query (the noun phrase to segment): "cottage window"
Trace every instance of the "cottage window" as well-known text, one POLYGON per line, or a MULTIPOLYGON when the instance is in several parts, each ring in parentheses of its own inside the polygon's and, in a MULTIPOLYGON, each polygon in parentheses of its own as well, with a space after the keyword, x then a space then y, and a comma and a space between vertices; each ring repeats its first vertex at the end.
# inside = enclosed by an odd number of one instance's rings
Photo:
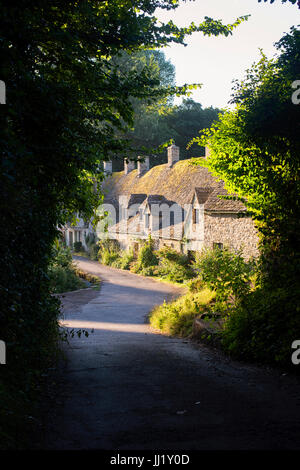
POLYGON ((222 250, 223 248, 223 243, 221 243, 213 242, 213 249, 218 249, 222 250))
POLYGON ((171 211, 170 214, 170 225, 173 226, 174 226, 175 222, 175 216, 174 211, 171 211))
POLYGON ((145 228, 149 228, 149 214, 145 214, 145 228))
POLYGON ((192 220, 193 224, 198 224, 199 222, 199 210, 197 209, 193 209, 192 216, 192 220))
POLYGON ((161 211, 159 214, 159 230, 160 230, 162 229, 163 215, 161 211))

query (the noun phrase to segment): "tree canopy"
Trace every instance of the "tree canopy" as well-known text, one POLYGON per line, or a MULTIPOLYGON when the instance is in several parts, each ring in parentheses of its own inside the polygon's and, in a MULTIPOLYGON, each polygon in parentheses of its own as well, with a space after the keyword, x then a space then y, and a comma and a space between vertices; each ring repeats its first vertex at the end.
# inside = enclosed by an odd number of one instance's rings
POLYGON ((300 48, 300 31, 294 27, 275 45, 280 52, 279 57, 269 60, 263 53, 260 61, 249 69, 245 78, 241 83, 236 82, 232 101, 236 106, 235 110, 226 112, 210 130, 205 132, 205 137, 194 139, 200 143, 209 142, 211 154, 208 164, 211 169, 225 180, 229 188, 239 193, 241 197, 247 198, 247 204, 257 221, 262 234, 279 242, 282 247, 285 243, 296 248, 299 234, 298 230, 299 204, 297 197, 299 193, 300 118, 300 108, 292 102, 293 86, 294 79, 300 76, 299 52, 300 48))
MULTIPOLYGON (((6 106, 1 106, 0 129, 1 154, 1 211, 2 215, 1 248, 2 269, 0 283, 2 307, 0 315, 1 337, 9 346, 10 367, 3 371, 0 387, 1 398, 12 396, 23 405, 22 389, 31 390, 37 373, 56 340, 58 303, 50 294, 47 273, 53 242, 58 233, 57 227, 65 223, 73 212, 80 211, 88 217, 92 215, 101 198, 94 190, 94 178, 101 178, 99 162, 129 145, 126 139, 120 139, 120 132, 133 125, 134 111, 132 99, 154 100, 174 94, 185 94, 190 87, 163 86, 146 63, 142 68, 124 71, 113 58, 120 58, 123 53, 131 54, 147 49, 156 49, 171 43, 184 44, 186 37, 197 31, 206 36, 228 35, 247 18, 241 17, 226 25, 206 16, 201 23, 179 28, 172 22, 160 23, 155 16, 155 9, 174 10, 180 5, 178 0, 124 0, 65 2, 61 0, 12 1, 2 0, 1 5, 1 79, 6 83, 6 106)), ((9 432, 7 402, 3 402, 0 414, 6 424, 6 436, 9 432)))
POLYGON ((222 115, 216 123, 200 137, 195 139, 200 145, 209 144, 211 153, 206 163, 213 173, 224 180, 227 188, 238 195, 248 208, 248 212, 255 220, 260 236, 260 263, 258 289, 244 299, 244 304, 238 314, 231 320, 228 337, 231 349, 243 351, 261 360, 276 360, 288 363, 291 345, 297 330, 300 326, 299 303, 300 229, 299 225, 300 215, 299 197, 300 191, 300 106, 294 103, 292 96, 294 92, 293 83, 300 75, 300 30, 292 26, 290 33, 285 35, 276 45, 279 54, 275 59, 268 59, 263 53, 260 61, 249 69, 244 80, 240 83, 236 82, 232 100, 236 107, 222 115))

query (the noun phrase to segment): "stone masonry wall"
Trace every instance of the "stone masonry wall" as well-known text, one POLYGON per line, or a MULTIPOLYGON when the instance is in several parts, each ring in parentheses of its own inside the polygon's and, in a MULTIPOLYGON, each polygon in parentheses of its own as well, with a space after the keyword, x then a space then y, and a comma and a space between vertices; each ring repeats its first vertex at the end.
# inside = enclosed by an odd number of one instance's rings
POLYGON ((238 218, 237 214, 221 214, 205 213, 204 234, 204 245, 212 248, 214 243, 221 243, 228 246, 233 249, 237 249, 242 248, 245 259, 247 259, 253 256, 258 256, 258 247, 257 249, 258 237, 257 232, 254 226, 253 220, 249 217, 238 218))

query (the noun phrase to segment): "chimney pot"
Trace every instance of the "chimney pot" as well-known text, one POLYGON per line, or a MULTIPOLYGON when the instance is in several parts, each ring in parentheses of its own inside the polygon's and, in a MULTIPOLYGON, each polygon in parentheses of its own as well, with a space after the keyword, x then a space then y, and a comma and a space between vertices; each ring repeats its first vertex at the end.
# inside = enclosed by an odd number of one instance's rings
POLYGON ((179 162, 179 147, 173 144, 172 145, 168 147, 168 167, 171 168, 178 160, 179 162))
POLYGON ((103 163, 103 167, 104 173, 109 174, 113 173, 112 172, 112 161, 104 161, 103 163))
POLYGON ((130 173, 131 171, 135 169, 135 162, 130 160, 126 158, 124 160, 124 172, 126 175, 130 173))
POLYGON ((149 156, 142 157, 140 156, 139 155, 137 165, 138 175, 139 177, 143 175, 144 173, 148 171, 150 167, 149 160, 149 156), (144 159, 143 160, 143 161, 140 160, 144 159))

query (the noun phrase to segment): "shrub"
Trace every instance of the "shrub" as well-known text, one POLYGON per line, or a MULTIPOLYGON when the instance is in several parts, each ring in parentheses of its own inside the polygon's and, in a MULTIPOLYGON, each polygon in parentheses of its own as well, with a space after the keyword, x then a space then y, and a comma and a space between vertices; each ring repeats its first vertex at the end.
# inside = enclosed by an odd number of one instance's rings
POLYGON ((198 292, 204 288, 204 282, 202 278, 198 277, 196 277, 187 282, 187 285, 190 292, 194 293, 198 292))
POLYGON ((154 242, 150 235, 148 240, 143 244, 139 251, 136 263, 135 264, 132 269, 132 271, 140 274, 149 275, 147 268, 153 267, 158 265, 159 261, 158 257, 154 252, 154 242))
POLYGON ((81 241, 78 241, 74 242, 73 248, 75 252, 79 252, 83 250, 83 246, 81 241))
POLYGON ((113 265, 113 263, 119 259, 119 253, 117 252, 112 252, 106 249, 104 249, 101 254, 101 259, 98 254, 98 256, 99 262, 100 260, 102 264, 107 265, 113 265))
POLYGON ((157 276, 159 275, 158 268, 157 266, 150 266, 142 268, 139 273, 144 276, 157 276))
POLYGON ((95 233, 91 232, 89 233, 85 236, 85 242, 87 246, 89 246, 94 245, 97 241, 97 237, 95 233))
POLYGON ((196 256, 196 259, 193 263, 193 267, 198 276, 204 283, 208 287, 216 292, 216 300, 221 303, 227 303, 246 295, 250 290, 250 285, 251 277, 254 272, 255 265, 254 261, 246 262, 242 256, 241 251, 234 252, 228 248, 221 249, 217 248, 215 249, 204 249, 201 253, 196 256))
POLYGON ((133 250, 131 249, 128 251, 123 251, 118 257, 118 258, 113 261, 112 266, 116 268, 127 270, 129 270, 134 260, 133 250))
POLYGON ((222 334, 222 343, 226 351, 235 357, 267 363, 293 367, 291 360, 292 351, 291 346, 293 341, 298 338, 297 334, 300 330, 299 290, 295 289, 288 292, 283 288, 279 288, 275 289, 258 287, 255 291, 249 293, 242 301, 238 303, 225 324, 225 328, 222 334))
POLYGON ((50 288, 52 293, 61 293, 78 289, 86 286, 76 275, 73 269, 67 268, 60 266, 51 266, 49 269, 50 288))
POLYGON ((129 251, 122 254, 121 258, 120 267, 123 269, 129 270, 131 265, 134 260, 134 257, 133 250, 129 250, 129 251))
POLYGON ((97 235, 92 232, 90 233, 89 233, 85 236, 85 240, 87 247, 88 254, 91 260, 92 260, 96 261, 98 258, 98 254, 99 248, 97 244, 97 235))
POLYGON ((71 267, 73 262, 72 258, 72 254, 70 248, 62 244, 57 240, 56 240, 52 247, 51 260, 49 264, 50 267, 54 265, 56 265, 64 267, 71 267))
POLYGON ((119 241, 106 239, 98 242, 98 261, 105 265, 111 265, 116 261, 117 261, 120 256, 120 247, 118 242, 119 241))
POLYGON ((167 247, 165 247, 158 252, 159 262, 159 275, 171 281, 178 282, 182 282, 192 278, 194 274, 189 263, 188 257, 185 255, 177 252, 177 251, 167 247))
POLYGON ((48 269, 48 273, 50 288, 51 293, 60 293, 85 287, 85 283, 76 275, 76 269, 73 263, 71 252, 69 248, 63 246, 57 242, 53 245, 53 256, 49 265, 48 269))
POLYGON ((176 300, 169 303, 164 302, 164 304, 155 308, 150 314, 150 323, 152 327, 162 330, 165 333, 174 335, 187 336, 192 333, 192 327, 195 316, 205 312, 213 299, 215 294, 208 289, 205 289, 195 294, 190 293, 183 296, 176 300))
POLYGON ((167 260, 171 262, 174 262, 182 266, 189 266, 189 263, 188 256, 177 251, 169 247, 164 247, 158 251, 158 255, 161 261, 162 260, 167 260))
POLYGON ((90 259, 95 261, 99 260, 98 259, 99 246, 95 243, 91 243, 88 248, 89 252, 90 259))

